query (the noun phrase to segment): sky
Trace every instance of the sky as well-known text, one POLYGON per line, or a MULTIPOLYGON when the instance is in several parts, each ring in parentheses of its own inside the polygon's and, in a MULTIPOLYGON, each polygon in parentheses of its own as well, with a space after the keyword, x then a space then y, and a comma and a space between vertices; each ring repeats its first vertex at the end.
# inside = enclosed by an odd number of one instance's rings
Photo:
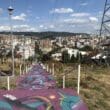
POLYGON ((100 28, 101 20, 103 12, 105 1, 106 0, 0 0, 0 31, 9 31, 10 29, 10 22, 7 8, 11 5, 14 9, 12 16, 12 20, 11 22, 13 27, 13 31, 31 31, 35 32, 50 31, 57 31, 74 32, 93 33, 97 33, 97 32, 100 28))

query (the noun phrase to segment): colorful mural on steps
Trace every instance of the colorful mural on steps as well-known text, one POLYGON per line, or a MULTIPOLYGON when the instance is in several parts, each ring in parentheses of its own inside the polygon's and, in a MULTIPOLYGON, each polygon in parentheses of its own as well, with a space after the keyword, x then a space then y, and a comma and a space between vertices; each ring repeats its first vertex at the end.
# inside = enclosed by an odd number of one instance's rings
POLYGON ((18 84, 18 88, 23 89, 32 89, 30 90, 36 89, 40 89, 44 88, 42 89, 46 88, 44 89, 53 88, 56 86, 56 83, 54 79, 51 74, 47 73, 46 70, 43 69, 41 65, 37 64, 38 65, 34 65, 32 69, 29 71, 28 75, 23 76, 25 77, 20 77, 19 81, 17 82, 18 84))
MULTIPOLYGON (((70 89, 66 89, 62 90, 60 89, 54 90, 50 89, 52 90, 43 90, 33 91, 29 91, 29 92, 25 90, 21 91, 19 90, 8 92, 8 95, 6 91, 4 94, 0 95, 0 99, 3 99, 1 100, 0 101, 0 110, 87 110, 86 106, 85 105, 79 97, 75 95, 72 95, 73 93, 73 91, 70 89), (30 94, 31 92, 31 96, 30 94)), ((74 93, 75 94, 75 91, 74 93)))
POLYGON ((87 107, 74 90, 70 89, 60 89, 56 88, 56 83, 54 79, 51 74, 50 74, 45 70, 44 70, 40 64, 35 64, 32 69, 25 75, 19 78, 19 79, 17 82, 18 85, 16 89, 15 90, 7 91, 0 91, 0 110, 88 110, 87 107))

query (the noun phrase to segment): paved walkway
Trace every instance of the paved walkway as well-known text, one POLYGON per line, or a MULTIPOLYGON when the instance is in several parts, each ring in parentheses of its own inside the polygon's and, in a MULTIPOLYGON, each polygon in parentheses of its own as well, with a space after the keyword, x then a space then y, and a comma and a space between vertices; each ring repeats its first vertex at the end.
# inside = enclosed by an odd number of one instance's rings
POLYGON ((5 91, 1 90, 0 93, 0 110, 88 110, 86 106, 74 90, 70 89, 58 89, 56 86, 56 82, 50 73, 49 73, 44 69, 43 69, 42 65, 38 64, 35 64, 28 73, 18 79, 17 84, 18 85, 16 89, 14 90, 9 91, 5 91))

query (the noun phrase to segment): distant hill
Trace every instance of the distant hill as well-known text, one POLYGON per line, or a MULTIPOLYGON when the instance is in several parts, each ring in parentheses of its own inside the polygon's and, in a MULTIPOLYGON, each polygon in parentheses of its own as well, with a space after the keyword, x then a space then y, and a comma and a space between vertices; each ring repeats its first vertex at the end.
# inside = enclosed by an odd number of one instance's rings
MULTIPOLYGON (((48 31, 50 32, 13 32, 14 35, 19 35, 30 36, 34 36, 44 38, 48 38, 57 37, 62 36, 60 37, 71 36, 80 35, 89 36, 89 34, 85 33, 77 33, 63 32, 52 32, 48 31)), ((0 34, 10 34, 10 32, 0 32, 0 34)))

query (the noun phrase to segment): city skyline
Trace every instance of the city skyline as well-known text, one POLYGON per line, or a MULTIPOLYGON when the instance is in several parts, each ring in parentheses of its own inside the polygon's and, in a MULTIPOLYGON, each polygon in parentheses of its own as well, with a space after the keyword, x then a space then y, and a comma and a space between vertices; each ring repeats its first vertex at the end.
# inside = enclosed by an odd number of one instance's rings
POLYGON ((9 31, 9 20, 7 8, 11 5, 14 9, 13 15, 12 18, 13 27, 13 31, 32 31, 36 32, 47 31, 58 31, 75 32, 92 33, 96 33, 100 28, 101 20, 103 12, 105 0, 97 0, 97 4, 95 0, 69 0, 69 2, 66 0, 30 0, 22 0, 22 2, 18 0, 12 0, 10 4, 10 0, 0 0, 0 31, 9 31))

